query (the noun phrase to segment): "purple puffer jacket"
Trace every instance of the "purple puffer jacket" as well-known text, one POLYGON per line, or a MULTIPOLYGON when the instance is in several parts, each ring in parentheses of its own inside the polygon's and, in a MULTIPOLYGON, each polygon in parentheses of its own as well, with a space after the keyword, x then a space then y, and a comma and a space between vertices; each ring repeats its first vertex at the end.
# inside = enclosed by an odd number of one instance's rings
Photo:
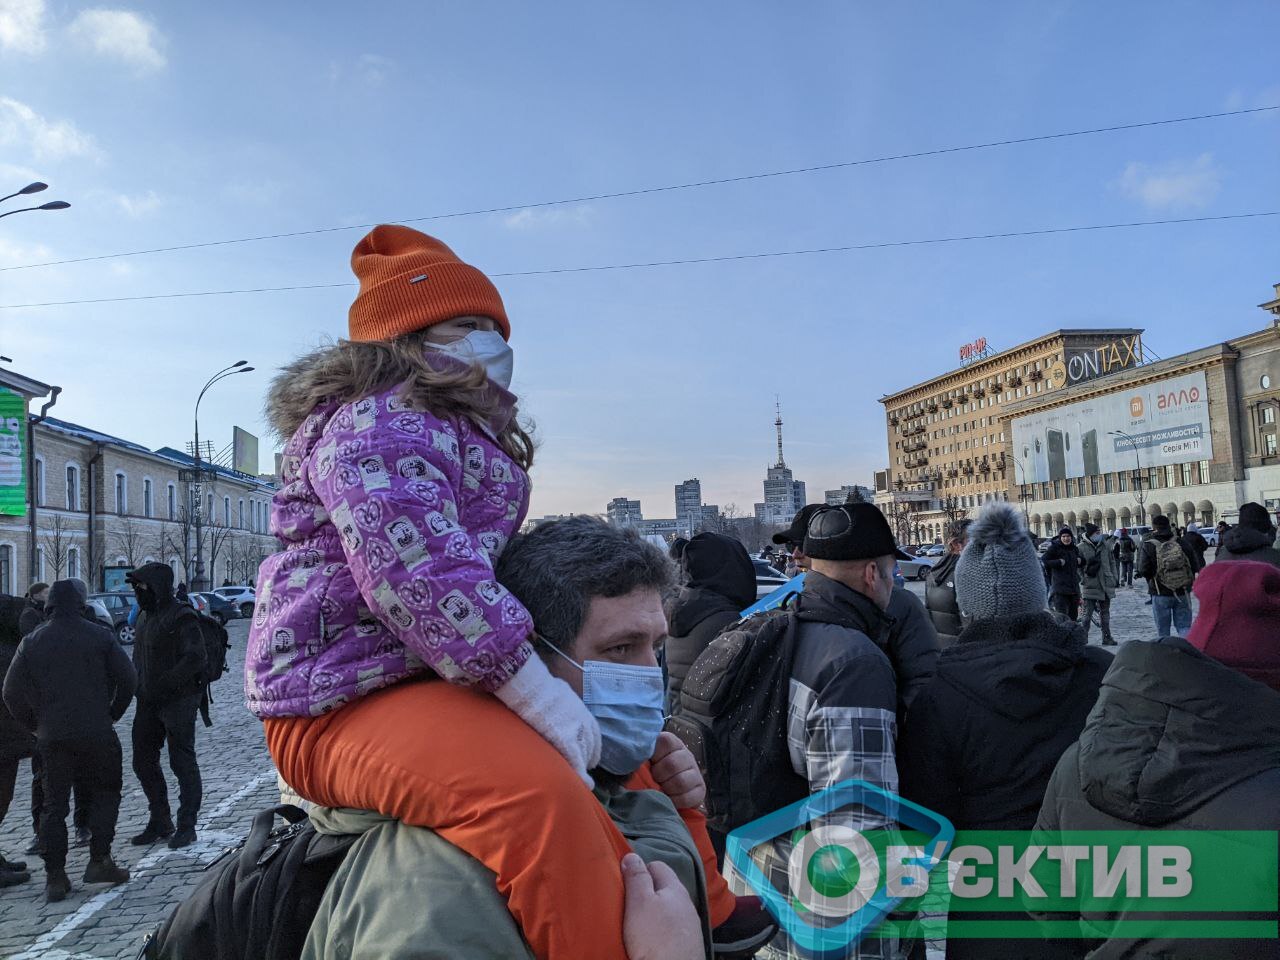
POLYGON ((351 403, 321 402, 295 433, 284 450, 280 490, 273 496, 271 528, 285 548, 261 565, 246 658, 246 694, 249 710, 259 717, 320 716, 358 697, 429 669, 448 680, 491 691, 503 685, 530 656, 531 618, 521 604, 494 580, 493 566, 528 509, 529 479, 488 434, 464 418, 445 419, 411 408, 390 389, 351 403))

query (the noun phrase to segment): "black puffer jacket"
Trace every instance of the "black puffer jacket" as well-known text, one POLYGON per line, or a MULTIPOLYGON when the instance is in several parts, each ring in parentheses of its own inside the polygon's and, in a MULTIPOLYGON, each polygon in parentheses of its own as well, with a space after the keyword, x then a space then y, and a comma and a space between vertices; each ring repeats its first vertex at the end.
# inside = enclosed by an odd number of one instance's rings
POLYGON ((1043 564, 1050 576, 1048 588, 1050 595, 1081 596, 1080 570, 1084 566, 1079 550, 1073 542, 1070 546, 1064 544, 1056 537, 1043 556, 1043 564))
POLYGON ((23 606, 19 616, 19 638, 24 637, 36 629, 44 620, 46 616, 46 611, 43 604, 39 604, 28 598, 23 601, 23 606))
POLYGON ((41 743, 64 741, 84 742, 105 739, 112 734, 112 724, 122 716, 132 699, 136 682, 135 671, 111 630, 83 618, 85 596, 80 581, 61 580, 52 585, 49 596, 50 618, 23 640, 5 677, 3 699, 16 720, 34 732, 41 743))
POLYGON ((686 546, 681 558, 681 567, 685 583, 667 607, 669 637, 665 646, 665 661, 667 669, 667 700, 669 709, 675 709, 679 702, 681 688, 692 664, 723 628, 737 621, 741 610, 755 601, 756 587, 754 567, 746 550, 738 540, 713 533, 701 533, 692 538, 686 546))
POLYGON ((954 581, 954 574, 960 555, 948 553, 933 569, 926 580, 925 604, 937 635, 940 647, 944 648, 953 644, 963 629, 963 621, 956 597, 954 581))
POLYGON ((1280 550, 1275 547, 1275 530, 1268 533, 1252 527, 1237 525, 1222 535, 1220 547, 1215 555, 1215 562, 1244 560, 1268 563, 1280 568, 1280 550))
POLYGON ((893 621, 888 634, 886 652, 894 668, 897 680, 900 723, 919 692, 926 687, 934 675, 939 652, 938 638, 924 605, 915 594, 903 587, 894 586, 886 614, 893 621))
MULTIPOLYGON (((1131 643, 1121 646, 1079 741, 1065 752, 1051 778, 1037 824, 1036 844, 1059 844, 1058 830, 1261 830, 1276 835, 1280 821, 1280 693, 1200 653, 1184 640, 1175 637, 1152 643, 1131 643)), ((1132 940, 1088 942, 1093 960, 1148 959, 1280 958, 1280 940, 1132 940)), ((1235 888, 1247 888, 1249 876, 1215 877, 1235 888)), ((1078 919, 1086 936, 1099 930, 1088 914, 1078 919)), ((1230 922, 1230 915, 1214 914, 1214 918, 1230 922)))
POLYGON ((137 673, 138 697, 162 705, 195 694, 201 690, 201 678, 206 666, 206 653, 196 613, 190 606, 178 602, 174 596, 172 570, 165 564, 149 563, 130 574, 131 578, 149 585, 157 598, 154 609, 141 611, 137 619, 133 663, 137 673))

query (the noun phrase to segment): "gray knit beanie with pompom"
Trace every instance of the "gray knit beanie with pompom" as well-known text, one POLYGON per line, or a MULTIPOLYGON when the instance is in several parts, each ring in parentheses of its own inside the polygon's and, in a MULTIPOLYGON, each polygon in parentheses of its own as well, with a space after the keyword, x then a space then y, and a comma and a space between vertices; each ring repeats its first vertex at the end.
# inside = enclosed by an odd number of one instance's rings
POLYGON ((968 541, 957 564, 954 579, 957 602, 961 613, 974 620, 979 620, 1041 612, 1047 609, 1046 585, 1039 555, 1018 512, 1010 504, 998 503, 987 506, 968 529, 968 541))

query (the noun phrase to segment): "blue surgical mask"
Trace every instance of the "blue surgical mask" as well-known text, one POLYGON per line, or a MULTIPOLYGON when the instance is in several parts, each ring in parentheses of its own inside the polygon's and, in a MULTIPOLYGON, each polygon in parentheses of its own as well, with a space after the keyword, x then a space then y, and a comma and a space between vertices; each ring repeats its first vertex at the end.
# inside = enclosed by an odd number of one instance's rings
POLYGON ((442 344, 429 344, 432 349, 466 362, 476 362, 483 366, 490 380, 505 390, 510 388, 513 370, 513 351, 501 334, 495 331, 485 331, 475 330, 458 340, 442 344))
POLYGON ((579 664, 544 638, 550 648, 583 672, 583 702, 599 725, 602 743, 600 767, 614 775, 629 776, 653 755, 664 721, 664 684, 661 668, 587 660, 579 664))

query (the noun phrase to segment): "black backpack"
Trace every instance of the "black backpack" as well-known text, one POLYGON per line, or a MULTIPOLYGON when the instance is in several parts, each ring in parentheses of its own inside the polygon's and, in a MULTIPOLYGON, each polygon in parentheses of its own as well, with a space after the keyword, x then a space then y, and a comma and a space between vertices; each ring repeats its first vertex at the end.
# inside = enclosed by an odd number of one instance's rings
POLYGON ((214 682, 227 672, 227 652, 230 648, 229 636, 224 626, 212 617, 197 610, 195 612, 204 643, 206 655, 206 665, 203 680, 206 684, 214 682))
POLYGON ((734 623, 713 639, 690 668, 667 729, 677 734, 696 757, 707 787, 706 809, 709 822, 720 831, 728 831, 809 795, 807 780, 793 773, 787 741, 790 673, 795 653, 800 616, 785 606, 734 623))
POLYGON ((332 836, 318 833, 302 810, 286 803, 257 813, 248 837, 213 862, 192 894, 175 908, 166 921, 147 936, 137 960, 295 960, 300 957, 305 939, 329 881, 359 835, 332 836), (283 827, 274 825, 277 814, 287 822, 283 827))

